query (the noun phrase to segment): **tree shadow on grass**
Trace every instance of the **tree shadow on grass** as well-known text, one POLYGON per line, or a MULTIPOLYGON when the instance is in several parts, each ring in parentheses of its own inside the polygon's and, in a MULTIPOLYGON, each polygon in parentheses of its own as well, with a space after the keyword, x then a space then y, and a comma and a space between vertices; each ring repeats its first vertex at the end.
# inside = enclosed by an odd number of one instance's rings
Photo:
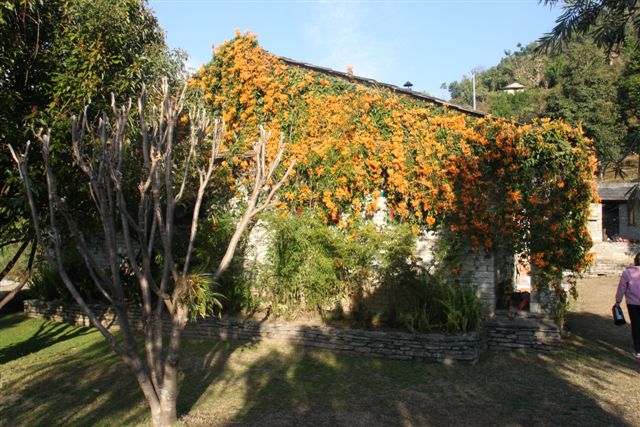
MULTIPOLYGON (((95 329, 81 328, 59 323, 44 321, 34 336, 8 351, 16 357, 0 368, 0 425, 58 426, 133 425, 149 423, 149 409, 134 377, 95 329), (21 358, 19 348, 28 344, 31 354, 21 358)), ((210 384, 219 378, 230 355, 236 350, 248 344, 237 342, 216 342, 200 340, 185 340, 180 366, 182 373, 181 387, 178 402, 178 413, 187 413, 210 384)))
MULTIPOLYGON (((35 333, 26 340, 5 346, 0 347, 0 364, 6 363, 13 360, 31 353, 33 353, 57 343, 84 335, 89 331, 67 324, 45 321, 38 328, 35 333)), ((17 316, 8 316, 0 321, 0 329, 16 325, 24 320, 18 320, 23 316, 17 316)))
MULTIPOLYGON (((640 372, 640 364, 628 356, 625 331, 615 329, 608 319, 590 314, 571 314, 568 322, 571 332, 565 341, 562 353, 556 356, 538 356, 515 353, 486 354, 477 365, 443 365, 393 361, 333 353, 306 347, 196 340, 186 340, 181 363, 182 377, 177 409, 186 425, 441 425, 548 425, 553 424, 616 425, 625 426, 638 425, 637 408, 623 406, 622 393, 640 393, 640 386, 633 381, 640 372), (615 390, 622 387, 617 395, 604 393, 600 390, 615 390)), ((49 358, 46 354, 58 354, 66 343, 60 341, 39 352, 6 365, 0 399, 0 425, 122 425, 148 423, 148 409, 135 380, 95 330, 83 329, 87 335, 78 335, 64 357, 49 358)))
MULTIPOLYGON (((300 347, 288 355, 275 348, 251 365, 244 378, 246 392, 244 405, 231 423, 245 425, 521 425, 635 425, 635 420, 621 414, 619 401, 595 390, 602 387, 616 390, 611 370, 618 369, 618 378, 636 378, 640 364, 621 355, 618 342, 607 341, 605 335, 592 337, 587 333, 581 342, 570 339, 567 349, 557 356, 539 356, 516 353, 486 354, 476 366, 462 365, 450 366, 381 360, 333 353, 300 347), (578 372, 586 366, 588 371, 578 372)), ((619 398, 634 394, 633 390, 619 391, 619 398)), ((602 317, 579 324, 586 326, 591 322, 605 322, 602 317)))
POLYGON ((183 376, 181 381, 177 405, 178 416, 183 416, 189 413, 194 406, 212 384, 218 381, 224 388, 224 383, 229 380, 229 373, 225 372, 225 368, 229 359, 234 353, 251 347, 252 343, 236 341, 187 340, 182 350, 180 366, 183 376))
POLYGON ((25 316, 12 314, 2 314, 0 317, 0 330, 2 330, 19 324, 29 319, 25 316))
POLYGON ((146 414, 146 407, 135 380, 123 364, 118 359, 97 331, 86 328, 79 328, 81 333, 75 335, 76 339, 70 343, 55 342, 42 351, 31 355, 4 366, 2 396, 0 407, 0 424, 39 426, 66 425, 92 426, 98 423, 116 425, 123 425, 143 421, 146 414))

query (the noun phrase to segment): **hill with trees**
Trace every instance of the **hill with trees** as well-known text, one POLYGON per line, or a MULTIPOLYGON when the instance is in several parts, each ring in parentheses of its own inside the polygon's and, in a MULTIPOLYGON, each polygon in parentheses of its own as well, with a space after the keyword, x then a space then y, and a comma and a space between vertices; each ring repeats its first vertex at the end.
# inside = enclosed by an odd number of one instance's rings
MULTIPOLYGON (((519 44, 517 52, 505 51, 505 56, 497 65, 476 73, 476 102, 479 109, 497 116, 512 118, 520 122, 529 122, 535 118, 547 117, 555 119, 562 119, 573 125, 581 124, 586 135, 594 140, 600 167, 600 176, 609 170, 619 169, 619 162, 637 149, 638 109, 640 105, 640 52, 635 37, 627 36, 627 43, 616 52, 609 52, 605 47, 599 47, 597 41, 590 34, 572 38, 557 50, 543 51, 544 45, 538 42, 523 46, 519 44), (522 84, 525 90, 509 93, 502 88, 514 82, 522 84)), ((461 80, 452 82, 447 85, 453 103, 469 106, 474 102, 471 76, 464 76, 461 80)))

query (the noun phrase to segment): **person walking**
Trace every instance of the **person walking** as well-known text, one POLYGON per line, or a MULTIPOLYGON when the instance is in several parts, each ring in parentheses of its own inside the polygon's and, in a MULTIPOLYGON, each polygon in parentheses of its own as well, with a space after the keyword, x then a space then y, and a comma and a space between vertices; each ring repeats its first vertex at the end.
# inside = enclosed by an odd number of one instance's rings
POLYGON ((634 356, 640 360, 640 253, 637 253, 634 258, 634 265, 625 269, 620 279, 615 298, 615 303, 618 307, 622 301, 623 296, 626 300, 627 307, 631 326, 631 330, 634 347, 634 356))

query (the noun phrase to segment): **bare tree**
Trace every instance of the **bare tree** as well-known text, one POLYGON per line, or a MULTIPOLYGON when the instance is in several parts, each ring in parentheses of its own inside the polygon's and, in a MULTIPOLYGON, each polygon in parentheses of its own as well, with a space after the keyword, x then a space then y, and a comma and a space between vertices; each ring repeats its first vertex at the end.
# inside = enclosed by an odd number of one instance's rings
MULTIPOLYGON (((47 262, 57 271, 75 300, 135 376, 150 408, 154 426, 165 426, 177 420, 176 401, 178 390, 178 364, 182 333, 188 322, 194 302, 190 298, 197 279, 189 272, 203 199, 217 164, 224 135, 224 125, 218 121, 211 121, 203 111, 189 112, 190 133, 188 137, 188 153, 179 159, 175 149, 177 121, 183 109, 184 91, 178 96, 172 96, 166 81, 162 88, 162 103, 148 114, 144 88, 138 103, 141 140, 140 152, 142 176, 139 181, 135 211, 127 204, 134 205, 125 195, 124 172, 125 151, 134 149, 127 137, 127 125, 132 104, 118 108, 112 101, 113 125, 104 114, 93 132, 85 115, 73 118, 72 141, 74 163, 86 174, 90 192, 101 227, 102 249, 106 255, 107 267, 100 265, 91 245, 59 190, 51 160, 49 131, 37 135, 44 159, 49 200, 49 223, 45 225, 40 222, 27 172, 28 142, 23 154, 19 155, 11 148, 12 154, 24 183, 37 237, 47 262), (79 252, 96 288, 117 316, 120 330, 119 340, 107 329, 81 295, 65 269, 63 262, 63 232, 65 228, 79 252), (131 308, 127 303, 120 271, 118 236, 124 240, 128 261, 139 286, 142 303, 144 349, 139 348, 136 342, 131 308), (190 176, 197 182, 185 257, 176 257, 174 249, 174 221, 176 204, 182 200, 190 186, 190 176), (163 262, 159 273, 152 272, 154 251, 161 251, 163 262), (163 337, 163 320, 169 323, 169 335, 163 337)), ((270 133, 261 129, 260 137, 254 144, 254 173, 246 210, 238 224, 223 259, 213 275, 217 280, 228 268, 238 242, 256 214, 266 208, 293 168, 293 162, 276 182, 275 177, 285 149, 282 138, 274 159, 268 163, 266 152, 270 133)))

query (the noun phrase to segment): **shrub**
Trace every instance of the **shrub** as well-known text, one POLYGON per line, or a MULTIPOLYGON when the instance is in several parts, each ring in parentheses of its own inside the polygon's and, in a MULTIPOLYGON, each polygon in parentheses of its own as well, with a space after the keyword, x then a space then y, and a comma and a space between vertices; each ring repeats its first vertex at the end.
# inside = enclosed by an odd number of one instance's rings
POLYGON ((320 314, 325 320, 335 321, 342 309, 341 303, 344 297, 361 295, 364 287, 371 285, 389 290, 385 309, 372 312, 365 301, 352 307, 351 320, 365 321, 367 325, 377 327, 400 327, 416 332, 456 332, 473 330, 479 324, 481 307, 473 288, 467 284, 446 282, 443 278, 449 276, 443 272, 433 276, 417 264, 413 255, 416 238, 408 224, 395 224, 381 228, 365 220, 348 220, 340 225, 328 225, 312 212, 303 212, 296 216, 272 216, 267 220, 272 233, 268 253, 268 263, 259 274, 254 284, 254 304, 260 303, 278 316, 293 318, 304 312, 320 314))
MULTIPOLYGON (((53 269, 44 261, 39 261, 36 270, 29 284, 29 288, 34 297, 43 300, 53 300, 74 301, 74 300, 58 273, 53 269)), ((85 299, 90 302, 97 302, 100 298, 98 291, 94 285, 81 257, 74 251, 69 250, 65 254, 63 260, 63 264, 69 276, 77 285, 78 290, 85 299)))
POLYGON ((440 277, 429 275, 423 272, 416 282, 417 286, 412 287, 409 292, 413 294, 415 299, 413 310, 401 312, 397 321, 412 332, 431 332, 436 331, 453 333, 458 332, 468 332, 476 329, 481 319, 481 305, 473 287, 467 283, 447 282, 440 277))

